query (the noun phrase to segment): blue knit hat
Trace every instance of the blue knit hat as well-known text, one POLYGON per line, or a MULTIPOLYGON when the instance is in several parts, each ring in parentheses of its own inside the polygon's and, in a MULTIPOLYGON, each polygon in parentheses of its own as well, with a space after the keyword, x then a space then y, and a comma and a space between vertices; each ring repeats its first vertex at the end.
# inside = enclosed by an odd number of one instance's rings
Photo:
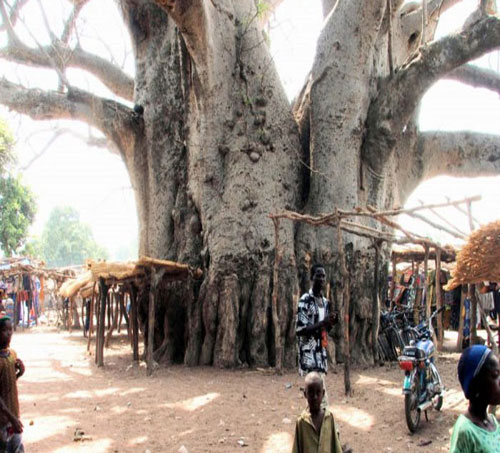
POLYGON ((458 366, 458 377, 466 399, 470 399, 470 386, 473 380, 479 373, 487 358, 492 351, 484 345, 473 345, 464 350, 460 358, 458 366))

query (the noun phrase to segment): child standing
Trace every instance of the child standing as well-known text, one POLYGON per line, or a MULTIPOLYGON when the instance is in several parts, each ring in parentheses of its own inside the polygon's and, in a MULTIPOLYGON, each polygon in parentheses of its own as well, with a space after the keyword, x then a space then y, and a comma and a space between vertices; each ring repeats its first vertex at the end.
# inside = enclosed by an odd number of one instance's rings
POLYGON ((335 426, 333 415, 328 408, 322 407, 322 402, 325 391, 323 385, 323 381, 320 374, 316 372, 309 372, 305 379, 305 386, 304 395, 308 403, 308 407, 297 420, 293 448, 293 453, 342 453, 342 450, 335 426))
POLYGON ((462 353, 458 366, 458 376, 465 396, 469 401, 469 407, 465 414, 459 416, 454 426, 451 440, 450 453, 500 453, 500 427, 494 415, 487 413, 488 405, 500 405, 500 374, 499 361, 489 348, 483 345, 475 345, 468 348, 462 353))
POLYGON ((24 453, 24 448, 22 442, 22 438, 23 426, 20 420, 20 416, 17 387, 17 379, 24 374, 25 369, 22 361, 18 359, 15 351, 9 348, 13 330, 11 320, 7 315, 0 318, 0 451, 10 453, 24 453))

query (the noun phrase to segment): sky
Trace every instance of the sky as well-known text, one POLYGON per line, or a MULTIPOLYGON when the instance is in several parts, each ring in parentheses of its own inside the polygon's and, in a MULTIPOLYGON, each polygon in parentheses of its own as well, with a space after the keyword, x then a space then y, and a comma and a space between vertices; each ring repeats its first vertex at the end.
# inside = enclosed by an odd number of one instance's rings
MULTIPOLYGON (((79 211, 82 220, 90 224, 97 241, 107 247, 113 257, 120 249, 129 248, 137 241, 137 218, 133 193, 126 170, 120 157, 100 148, 92 148, 71 134, 64 134, 51 145, 49 150, 23 170, 24 181, 30 185, 36 194, 39 208, 31 233, 39 236, 52 208, 62 205, 71 205, 79 211)), ((271 51, 289 98, 293 98, 301 88, 313 61, 316 41, 322 26, 321 0, 286 0, 274 15, 270 27, 271 51)), ((438 82, 423 99, 420 121, 421 128, 451 130, 464 129, 499 134, 500 103, 497 95, 485 90, 473 89, 454 82, 438 82)), ((129 42, 113 0, 100 0, 89 3, 78 23, 79 37, 84 48, 105 57, 111 57, 132 76, 134 69, 129 42)), ((446 196, 455 199, 481 194, 484 200, 473 205, 473 213, 484 223, 497 218, 500 177, 482 178, 467 180, 445 177, 440 177, 425 182, 412 194, 406 206, 418 205, 420 200, 427 202, 445 201, 446 196)), ((28 164, 52 137, 54 128, 63 127, 84 135, 90 132, 86 125, 67 122, 35 122, 0 107, 0 115, 8 120, 16 136, 20 169, 28 164)), ((57 81, 52 71, 29 70, 21 71, 12 66, 2 64, 0 74, 31 87, 56 88, 57 81)), ((34 42, 27 29, 35 30, 39 43, 49 42, 36 1, 32 1, 32 10, 27 10, 17 30, 27 42, 34 42)), ((457 29, 476 5, 477 0, 465 0, 442 19, 438 35, 457 29)), ((69 3, 63 0, 53 0, 45 3, 50 25, 57 34, 69 3)), ((72 83, 105 96, 112 96, 95 78, 77 71, 69 71, 72 83)), ((449 242, 451 238, 434 232, 417 222, 402 218, 401 222, 408 228, 430 236, 442 242, 449 242)), ((444 214, 462 229, 468 232, 467 219, 452 208, 444 214)), ((499 65, 498 54, 481 59, 481 65, 498 70, 499 65)))

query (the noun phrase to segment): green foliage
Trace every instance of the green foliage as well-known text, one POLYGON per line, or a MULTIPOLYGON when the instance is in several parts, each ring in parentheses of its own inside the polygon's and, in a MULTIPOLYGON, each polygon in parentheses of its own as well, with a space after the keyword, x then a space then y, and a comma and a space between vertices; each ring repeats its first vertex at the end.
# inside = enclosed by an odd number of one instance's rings
POLYGON ((257 16, 260 19, 269 11, 270 7, 269 3, 266 2, 262 0, 258 0, 256 5, 257 11, 257 16))
POLYGON ((13 151, 14 139, 12 134, 6 122, 0 118, 0 174, 4 174, 7 170, 7 166, 14 161, 13 151))
POLYGON ((83 264, 87 258, 100 259, 106 259, 108 256, 107 250, 96 243, 91 230, 90 226, 80 221, 79 213, 73 208, 68 206, 56 207, 51 213, 42 233, 41 242, 41 256, 49 267, 56 267, 83 264))
POLYGON ((40 239, 36 237, 32 237, 32 238, 28 240, 24 246, 19 252, 20 255, 43 260, 42 252, 41 243, 40 239))
POLYGON ((0 246, 5 254, 9 256, 16 252, 26 239, 28 230, 34 219, 36 211, 36 204, 34 196, 29 188, 23 184, 20 177, 16 177, 6 174, 0 174, 0 246))

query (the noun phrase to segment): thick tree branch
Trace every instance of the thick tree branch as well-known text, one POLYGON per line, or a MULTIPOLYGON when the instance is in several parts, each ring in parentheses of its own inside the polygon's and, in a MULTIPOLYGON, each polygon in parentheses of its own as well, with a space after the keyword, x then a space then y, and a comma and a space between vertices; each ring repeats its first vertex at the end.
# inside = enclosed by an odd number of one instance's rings
POLYGON ((399 70, 393 78, 389 77, 381 83, 378 97, 371 105, 368 113, 367 126, 367 133, 363 147, 362 154, 365 161, 376 174, 382 175, 387 161, 391 156, 396 142, 404 131, 422 96, 434 82, 455 68, 500 46, 500 20, 495 17, 486 17, 475 23, 465 30, 457 34, 446 37, 421 48, 420 55, 407 65, 399 70))
POLYGON ((500 74, 492 70, 482 68, 469 64, 460 67, 446 74, 445 78, 448 79, 458 81, 469 85, 476 88, 485 88, 500 94, 500 74))
POLYGON ((138 116, 133 110, 121 104, 111 100, 98 97, 84 91, 72 88, 68 93, 63 93, 26 88, 0 78, 0 102, 9 108, 20 113, 25 114, 36 120, 70 119, 83 121, 101 130, 108 139, 114 142, 121 152, 124 158, 130 157, 135 143, 136 135, 142 132, 142 117, 138 116))
POLYGON ((67 48, 61 43, 56 41, 53 45, 44 47, 40 49, 35 49, 25 45, 16 39, 7 46, 0 50, 0 57, 10 61, 31 66, 52 68, 54 62, 62 69, 69 67, 77 68, 85 70, 97 77, 106 87, 115 94, 127 100, 133 100, 134 81, 119 68, 105 59, 87 52, 80 48, 72 49, 67 48))
POLYGON ((422 168, 422 179, 427 179, 439 175, 461 176, 469 177, 495 175, 500 174, 500 136, 496 135, 482 134, 470 132, 450 132, 434 131, 419 134, 416 157, 421 162, 416 165, 422 168))

